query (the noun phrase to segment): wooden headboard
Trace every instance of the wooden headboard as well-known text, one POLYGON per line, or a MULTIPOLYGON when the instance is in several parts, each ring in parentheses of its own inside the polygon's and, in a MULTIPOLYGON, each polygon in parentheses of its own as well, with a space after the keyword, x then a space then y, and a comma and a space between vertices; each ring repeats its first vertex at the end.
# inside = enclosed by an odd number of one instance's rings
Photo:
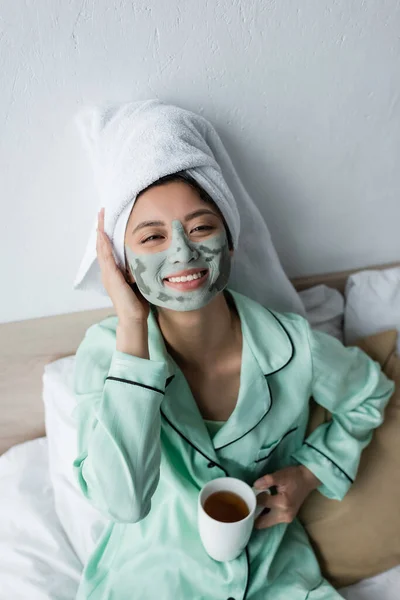
MULTIPOLYGON (((85 333, 89 326, 114 313, 112 308, 90 310, 54 316, 0 324, 0 454, 15 444, 45 435, 42 395, 42 376, 45 365, 62 357, 74 354, 85 333)), ((293 284, 298 291, 321 284, 326 284, 343 292, 349 275, 363 269, 356 269, 343 272, 292 279, 293 284)), ((399 263, 368 268, 379 269, 400 266, 399 263)))

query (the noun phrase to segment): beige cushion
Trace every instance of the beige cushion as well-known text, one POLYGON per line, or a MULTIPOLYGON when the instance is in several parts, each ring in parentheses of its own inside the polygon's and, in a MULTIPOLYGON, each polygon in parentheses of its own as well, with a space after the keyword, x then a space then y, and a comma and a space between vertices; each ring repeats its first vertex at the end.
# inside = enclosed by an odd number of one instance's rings
MULTIPOLYGON (((364 578, 370 577, 400 564, 400 357, 395 354, 397 332, 393 330, 367 337, 355 344, 361 348, 372 358, 380 363, 385 374, 396 383, 396 389, 386 408, 384 422, 374 433, 371 443, 364 449, 356 479, 343 501, 331 500, 315 491, 308 497, 298 515, 306 528, 319 560, 324 576, 337 588, 352 584, 364 578)), ((308 433, 330 418, 329 412, 313 402, 308 433)))

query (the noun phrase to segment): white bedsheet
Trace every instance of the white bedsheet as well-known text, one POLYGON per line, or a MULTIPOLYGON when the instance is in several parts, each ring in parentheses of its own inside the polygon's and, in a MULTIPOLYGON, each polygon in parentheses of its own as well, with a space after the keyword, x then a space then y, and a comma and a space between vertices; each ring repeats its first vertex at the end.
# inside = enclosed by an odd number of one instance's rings
POLYGON ((54 510, 53 494, 48 470, 47 438, 40 438, 14 447, 0 457, 0 600, 71 600, 75 598, 82 566, 71 547, 54 510))
MULTIPOLYGON (((68 541, 55 512, 53 494, 49 474, 46 438, 40 438, 14 447, 0 458, 0 600, 73 600, 76 594, 82 565, 68 541)), ((385 573, 340 591, 346 600, 400 600, 400 566, 385 573)))

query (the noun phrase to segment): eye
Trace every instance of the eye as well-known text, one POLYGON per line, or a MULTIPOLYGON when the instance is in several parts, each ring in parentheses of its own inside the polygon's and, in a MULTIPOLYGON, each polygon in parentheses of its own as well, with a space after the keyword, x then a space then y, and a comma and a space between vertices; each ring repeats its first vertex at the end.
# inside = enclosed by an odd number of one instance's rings
POLYGON ((202 226, 198 226, 191 230, 191 234, 193 232, 199 231, 203 231, 212 230, 215 228, 213 226, 205 225, 200 225, 202 226))
POLYGON ((149 241, 152 241, 156 239, 160 239, 163 237, 160 235, 153 235, 140 241, 140 244, 144 244, 149 241))

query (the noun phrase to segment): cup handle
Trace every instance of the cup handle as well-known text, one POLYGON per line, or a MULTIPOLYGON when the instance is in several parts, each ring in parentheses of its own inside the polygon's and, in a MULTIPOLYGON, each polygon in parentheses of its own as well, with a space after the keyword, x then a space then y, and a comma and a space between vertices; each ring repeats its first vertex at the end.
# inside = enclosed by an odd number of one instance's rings
MULTIPOLYGON (((252 488, 254 493, 256 497, 261 493, 266 493, 270 495, 272 495, 272 493, 271 488, 261 489, 252 488)), ((256 506, 254 517, 255 521, 258 518, 265 508, 266 507, 260 506, 256 506)))

